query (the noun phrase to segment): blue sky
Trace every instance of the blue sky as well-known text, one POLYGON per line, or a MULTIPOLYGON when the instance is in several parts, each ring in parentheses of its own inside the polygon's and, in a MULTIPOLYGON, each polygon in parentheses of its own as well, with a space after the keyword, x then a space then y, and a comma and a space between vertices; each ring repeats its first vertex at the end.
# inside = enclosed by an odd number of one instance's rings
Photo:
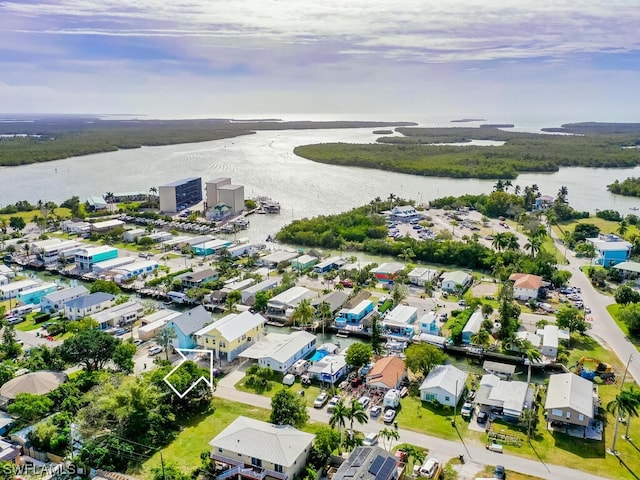
POLYGON ((638 120, 640 107, 640 9, 637 1, 457 0, 436 1, 342 0, 136 0, 36 0, 0 1, 0 107, 4 112, 136 113, 154 116, 204 116, 268 114, 297 115, 352 114, 363 118, 374 115, 439 117, 476 114, 507 122, 514 118, 563 118, 567 120, 638 120))

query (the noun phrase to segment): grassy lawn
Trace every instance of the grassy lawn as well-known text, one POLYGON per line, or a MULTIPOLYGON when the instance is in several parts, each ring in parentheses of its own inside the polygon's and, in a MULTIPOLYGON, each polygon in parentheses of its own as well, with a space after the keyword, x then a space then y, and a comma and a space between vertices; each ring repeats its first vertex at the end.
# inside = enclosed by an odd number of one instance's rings
POLYGON ((636 349, 640 350, 640 339, 634 337, 629 334, 629 330, 627 324, 621 321, 618 316, 618 313, 620 309, 620 304, 612 304, 607 306, 607 310, 614 320, 618 326, 625 335, 636 347, 636 349))
POLYGON ((450 425, 453 417, 453 408, 441 406, 436 407, 415 397, 405 397, 401 402, 402 407, 396 416, 396 420, 401 428, 418 432, 450 440, 457 440, 460 436, 465 436, 468 429, 468 423, 463 420, 458 413, 456 420, 457 429, 450 425))
MULTIPOLYGON (((506 469, 506 477, 510 480, 543 480, 539 477, 533 476, 520 473, 506 469)), ((492 478, 495 466, 487 466, 475 475, 477 477, 492 478)))
MULTIPOLYGON (((245 416, 268 422, 270 414, 268 410, 217 398, 213 400, 214 413, 195 417, 182 426, 182 430, 174 441, 161 451, 165 463, 174 463, 184 472, 190 472, 201 464, 200 453, 204 451, 210 451, 209 442, 239 416, 245 416)), ((160 452, 158 452, 143 464, 140 472, 133 472, 147 478, 151 478, 151 469, 160 465, 160 452)))
MULTIPOLYGON (((27 223, 31 222, 34 216, 42 217, 42 214, 39 209, 25 212, 19 212, 12 214, 0 214, 0 218, 4 219, 8 222, 11 217, 19 217, 23 219, 27 223)), ((54 211, 55 214, 62 218, 71 218, 71 210, 66 208, 56 208, 54 211)))
POLYGON ((30 314, 25 321, 15 325, 15 329, 17 330, 24 331, 30 331, 39 329, 44 322, 37 324, 34 321, 33 315, 31 314, 30 314))
POLYGON ((284 388, 292 390, 295 393, 301 391, 305 392, 304 398, 308 407, 313 407, 313 403, 316 397, 318 396, 322 389, 319 387, 314 385, 308 386, 303 386, 298 380, 292 386, 287 386, 282 383, 282 374, 278 372, 274 372, 271 389, 261 392, 256 392, 255 390, 244 385, 244 378, 234 385, 236 389, 245 392, 262 395, 271 398, 280 390, 284 388))

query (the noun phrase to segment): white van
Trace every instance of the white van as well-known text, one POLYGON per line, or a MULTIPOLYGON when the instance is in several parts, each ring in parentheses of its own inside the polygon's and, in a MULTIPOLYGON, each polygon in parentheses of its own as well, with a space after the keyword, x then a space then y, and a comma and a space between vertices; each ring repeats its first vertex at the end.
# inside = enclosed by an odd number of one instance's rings
POLYGON ((420 474, 428 478, 433 478, 439 470, 439 461, 434 458, 427 458, 424 462, 420 469, 420 474))

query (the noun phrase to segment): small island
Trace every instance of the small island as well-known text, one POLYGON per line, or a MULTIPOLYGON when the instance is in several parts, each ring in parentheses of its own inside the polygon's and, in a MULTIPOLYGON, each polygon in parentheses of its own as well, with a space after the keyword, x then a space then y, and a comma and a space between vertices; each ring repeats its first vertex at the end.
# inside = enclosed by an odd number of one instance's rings
POLYGON ((378 135, 390 135, 394 133, 392 130, 375 130, 371 133, 378 135))
POLYGON ((449 121, 452 123, 460 123, 479 122, 485 122, 486 120, 487 119, 477 118, 465 118, 461 119, 456 119, 449 121))
POLYGON ((515 126, 514 124, 508 123, 497 123, 495 124, 482 124, 481 123, 480 128, 514 128, 515 126))

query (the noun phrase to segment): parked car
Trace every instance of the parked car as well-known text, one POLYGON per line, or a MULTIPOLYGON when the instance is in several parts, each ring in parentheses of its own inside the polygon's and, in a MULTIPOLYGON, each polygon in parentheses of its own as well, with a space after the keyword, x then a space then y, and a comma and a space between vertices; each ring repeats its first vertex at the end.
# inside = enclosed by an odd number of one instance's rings
POLYGON ((347 279, 343 280, 342 279, 339 283, 344 287, 349 288, 353 288, 354 285, 352 281, 347 279))
POLYGON ((154 347, 150 347, 148 353, 152 356, 156 355, 162 352, 162 347, 158 346, 152 346, 154 347))
POLYGON ((339 396, 333 396, 328 403, 327 410, 329 413, 333 412, 334 409, 336 405, 341 399, 339 396))
POLYGON ((473 408, 473 404, 469 402, 465 402, 462 407, 461 410, 461 416, 464 418, 469 418, 472 416, 473 408))
POLYGON ((329 398, 327 392, 321 392, 315 399, 313 404, 314 408, 322 408, 327 402, 329 398))
POLYGON ((133 343, 137 346, 142 345, 140 344, 144 343, 144 340, 138 338, 133 341, 133 343))
POLYGON ((394 409, 387 409, 384 414, 383 419, 384 423, 390 424, 389 423, 393 422, 394 419, 396 415, 396 410, 394 409))
POLYGON ((371 418, 375 418, 379 416, 382 412, 382 407, 378 405, 375 405, 371 407, 370 412, 370 416, 371 418))
POLYGON ((363 441, 363 445, 366 446, 373 446, 377 445, 378 441, 378 434, 376 433, 370 433, 365 436, 365 437, 363 441))
POLYGON ((364 408, 367 408, 371 401, 371 398, 370 398, 366 396, 361 396, 357 401, 362 404, 364 408))
POLYGON ((483 424, 487 422, 488 416, 488 415, 485 411, 481 411, 477 416, 477 423, 479 424, 483 424))
POLYGON ((420 474, 428 478, 434 478, 437 473, 438 473, 439 469, 439 461, 434 458, 427 458, 423 464, 420 469, 420 474))
POLYGON ((493 474, 494 478, 501 480, 505 480, 506 478, 506 474, 505 467, 501 465, 497 465, 494 470, 493 474))

